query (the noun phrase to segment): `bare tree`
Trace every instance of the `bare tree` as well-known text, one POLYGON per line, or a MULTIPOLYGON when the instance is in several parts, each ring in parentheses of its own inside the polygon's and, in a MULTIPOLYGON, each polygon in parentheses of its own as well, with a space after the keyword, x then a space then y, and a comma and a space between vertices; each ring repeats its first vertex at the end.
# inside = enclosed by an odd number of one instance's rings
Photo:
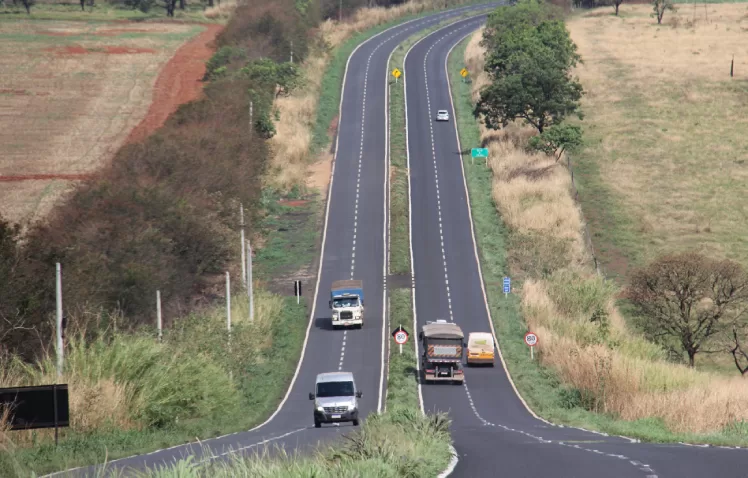
POLYGON ((641 326, 649 337, 665 346, 675 341, 689 357, 689 366, 694 367, 696 353, 701 352, 707 341, 733 323, 742 313, 741 307, 748 303, 748 276, 739 264, 728 260, 718 261, 696 253, 684 253, 662 257, 632 275, 629 291, 629 297, 642 315, 641 326))
POLYGON ((675 12, 676 10, 674 5, 673 0, 653 0, 653 7, 654 13, 651 15, 657 17, 657 23, 661 24, 662 19, 666 10, 671 10, 675 12))
POLYGON ((733 334, 733 346, 730 350, 734 360, 735 365, 740 372, 742 376, 745 376, 746 372, 748 372, 748 353, 745 352, 742 348, 738 334, 738 327, 734 325, 732 330, 733 334), (745 367, 742 367, 740 363, 742 358, 747 364, 745 367))

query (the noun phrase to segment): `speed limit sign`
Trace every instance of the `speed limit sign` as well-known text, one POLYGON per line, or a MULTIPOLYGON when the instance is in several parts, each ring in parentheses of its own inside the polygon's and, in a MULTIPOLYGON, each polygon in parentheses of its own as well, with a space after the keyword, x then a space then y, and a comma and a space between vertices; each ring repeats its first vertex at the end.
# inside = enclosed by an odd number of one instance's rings
POLYGON ((525 334, 524 340, 527 345, 531 347, 533 347, 537 344, 538 340, 537 336, 533 333, 529 332, 525 334))
POLYGON ((408 334, 404 331, 399 331, 395 334, 394 338, 396 343, 400 345, 407 343, 408 339, 408 334))

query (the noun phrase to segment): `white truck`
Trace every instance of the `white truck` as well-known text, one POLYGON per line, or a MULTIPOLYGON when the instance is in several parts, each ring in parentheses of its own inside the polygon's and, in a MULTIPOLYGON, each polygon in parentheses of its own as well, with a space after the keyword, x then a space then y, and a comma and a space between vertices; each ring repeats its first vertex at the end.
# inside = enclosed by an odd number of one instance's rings
POLYGON ((364 315, 364 298, 362 280, 339 280, 332 283, 329 305, 332 310, 332 324, 333 330, 342 327, 356 326, 359 328, 363 327, 364 315))

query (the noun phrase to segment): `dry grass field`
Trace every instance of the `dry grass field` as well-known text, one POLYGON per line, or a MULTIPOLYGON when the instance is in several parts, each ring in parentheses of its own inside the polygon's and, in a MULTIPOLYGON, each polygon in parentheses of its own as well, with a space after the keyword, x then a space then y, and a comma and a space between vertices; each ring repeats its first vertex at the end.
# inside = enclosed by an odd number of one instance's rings
POLYGON ((692 248, 713 256, 731 258, 748 266, 748 188, 748 115, 748 4, 679 4, 677 12, 667 12, 660 27, 650 15, 650 5, 622 5, 620 18, 613 16, 611 7, 590 11, 571 18, 567 25, 585 63, 576 70, 588 94, 584 98, 586 149, 573 158, 583 209, 608 276, 624 276, 632 265, 640 265, 663 253, 692 248), (730 63, 734 54, 735 76, 730 78, 730 63))
MULTIPOLYGON (((487 130, 481 124, 481 141, 488 148, 495 205, 511 232, 507 254, 512 275, 520 280, 521 314, 529 329, 542 338, 538 346, 540 363, 554 370, 566 385, 580 391, 585 408, 627 420, 658 418, 672 431, 715 435, 748 418, 748 411, 740 404, 748 399, 748 385, 733 368, 727 376, 668 362, 662 350, 630 328, 616 307, 617 285, 596 275, 584 245, 583 230, 585 219, 571 195, 571 179, 564 160, 558 163, 542 154, 528 154, 523 145, 535 132, 526 126, 514 125, 499 131, 487 130), (601 311, 607 319, 604 329, 589 318, 601 311)), ((671 25, 649 26, 656 21, 648 17, 649 7, 628 6, 622 20, 609 16, 609 8, 570 20, 570 27, 586 64, 579 72, 590 94, 585 100, 585 133, 599 143, 586 151, 586 163, 598 162, 602 173, 599 180, 630 198, 622 207, 630 208, 638 220, 649 217, 652 227, 640 244, 655 250, 696 243, 695 237, 709 238, 715 250, 736 243, 720 242, 721 237, 737 238, 744 225, 737 223, 717 236, 706 231, 686 233, 688 200, 701 200, 696 207, 710 222, 713 230, 738 220, 743 206, 735 203, 746 195, 739 187, 738 160, 746 158, 745 116, 737 114, 748 98, 739 90, 746 82, 736 77, 730 85, 720 79, 730 68, 717 71, 716 36, 699 44, 706 57, 696 55, 699 73, 689 73, 685 54, 679 56, 670 40, 680 35, 679 44, 690 46, 688 30, 674 31, 671 25), (700 195, 711 187, 724 209, 706 212, 710 202, 700 195), (608 25, 620 29, 617 37, 596 37, 608 25), (701 137, 687 127, 689 121, 701 124, 701 137), (603 52, 618 52, 625 62, 603 52), (650 242, 660 232, 662 243, 650 242), (680 222, 672 218, 677 214, 685 215, 680 222)), ((479 89, 489 81, 484 70, 484 49, 479 45, 482 29, 468 43, 464 59, 473 79, 473 99, 477 99, 479 89)), ((709 6, 736 20, 747 5, 709 6)), ((590 205, 596 198, 586 188, 585 205, 602 210, 608 203, 590 205)), ((616 231, 633 240, 641 231, 626 231, 621 223, 616 231)), ((729 48, 746 55, 746 47, 734 40, 729 48)), ((726 27, 718 28, 719 38, 731 38, 726 27)), ((736 68, 748 73, 744 59, 736 68)), ((716 23, 719 14, 709 15, 716 23)))
POLYGON ((0 214, 11 220, 24 223, 43 217, 59 197, 71 188, 75 181, 93 172, 110 158, 124 142, 133 128, 145 117, 154 94, 153 88, 160 71, 182 43, 205 28, 197 25, 156 23, 121 23, 17 20, 0 23, 0 155, 0 214))

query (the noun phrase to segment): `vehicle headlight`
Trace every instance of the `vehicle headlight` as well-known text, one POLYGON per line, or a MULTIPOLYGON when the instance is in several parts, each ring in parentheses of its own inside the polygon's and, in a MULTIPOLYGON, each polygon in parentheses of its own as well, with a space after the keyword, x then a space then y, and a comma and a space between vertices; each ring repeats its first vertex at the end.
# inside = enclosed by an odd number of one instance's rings
POLYGON ((317 411, 322 412, 324 412, 324 407, 320 406, 317 406, 317 411))

